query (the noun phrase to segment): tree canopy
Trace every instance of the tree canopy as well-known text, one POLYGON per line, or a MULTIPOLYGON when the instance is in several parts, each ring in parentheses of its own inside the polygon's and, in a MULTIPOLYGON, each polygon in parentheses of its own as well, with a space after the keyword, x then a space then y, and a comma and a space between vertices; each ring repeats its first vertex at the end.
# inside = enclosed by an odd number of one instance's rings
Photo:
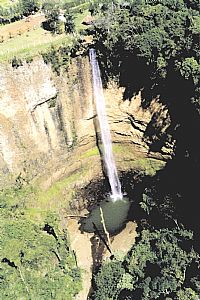
POLYGON ((114 300, 131 299, 145 300, 164 299, 182 300, 187 298, 193 300, 198 299, 199 293, 199 276, 193 276, 194 268, 199 269, 200 265, 200 256, 191 248, 192 233, 186 230, 168 229, 162 229, 153 231, 147 230, 143 230, 140 235, 139 240, 133 247, 124 260, 121 261, 117 259, 104 263, 95 277, 95 284, 94 299, 98 300, 110 299, 114 300))
POLYGON ((106 60, 106 64, 110 70, 110 74, 117 74, 122 71, 122 67, 124 60, 128 57, 137 57, 139 61, 145 63, 149 68, 149 74, 151 78, 155 80, 165 79, 173 71, 179 73, 186 79, 191 79, 196 87, 197 86, 199 77, 198 76, 200 70, 199 59, 199 47, 200 19, 197 2, 180 0, 169 0, 145 1, 134 0, 130 1, 110 1, 94 2, 91 6, 90 10, 94 15, 96 12, 95 35, 96 47, 101 55, 101 58, 106 60))

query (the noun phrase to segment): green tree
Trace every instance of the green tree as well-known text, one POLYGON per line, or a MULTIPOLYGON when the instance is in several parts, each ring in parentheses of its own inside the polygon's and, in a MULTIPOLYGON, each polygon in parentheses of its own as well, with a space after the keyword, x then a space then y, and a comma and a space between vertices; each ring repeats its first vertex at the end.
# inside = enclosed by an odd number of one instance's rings
POLYGON ((176 300, 196 300, 200 297, 199 296, 195 291, 190 288, 186 288, 184 289, 183 289, 179 291, 178 291, 177 295, 176 300))
POLYGON ((39 2, 38 0, 20 0, 20 4, 23 15, 27 16, 38 11, 40 7, 39 2))
POLYGON ((54 8, 47 10, 45 15, 47 20, 48 21, 46 21, 48 25, 50 30, 54 33, 59 33, 59 21, 60 9, 58 7, 54 7, 54 8))
POLYGON ((118 283, 123 279, 123 276, 125 272, 124 268, 122 267, 122 263, 116 260, 113 261, 109 263, 104 263, 100 270, 97 274, 94 279, 95 285, 95 291, 93 296, 95 300, 108 300, 106 299, 114 300, 118 299, 118 296, 120 292, 121 287, 118 287, 118 283))
POLYGON ((180 67, 180 72, 183 77, 187 79, 190 77, 193 79, 195 84, 199 83, 198 82, 198 79, 200 71, 200 65, 194 57, 186 57, 182 62, 178 64, 179 69, 180 67))
POLYGON ((199 19, 197 11, 189 9, 183 1, 164 1, 160 0, 156 1, 139 1, 135 0, 128 4, 130 8, 125 8, 121 5, 115 5, 115 9, 109 4, 105 11, 100 14, 95 24, 96 33, 95 37, 98 49, 107 56, 109 50, 111 54, 109 58, 112 64, 116 60, 123 60, 124 54, 129 55, 133 54, 144 60, 152 69, 151 76, 155 78, 155 74, 160 77, 166 77, 168 69, 168 65, 173 66, 175 71, 178 60, 180 62, 190 56, 197 60, 198 52, 198 42, 197 35, 199 32, 199 19))
POLYGON ((67 12, 65 14, 65 20, 66 18, 65 25, 65 29, 66 33, 73 33, 75 29, 75 27, 74 16, 71 14, 67 12))

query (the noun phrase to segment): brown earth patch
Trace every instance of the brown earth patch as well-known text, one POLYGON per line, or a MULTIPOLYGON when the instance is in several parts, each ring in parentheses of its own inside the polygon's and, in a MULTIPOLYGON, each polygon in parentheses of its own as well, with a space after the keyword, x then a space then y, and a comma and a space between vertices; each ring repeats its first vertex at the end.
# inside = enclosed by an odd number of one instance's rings
POLYGON ((1 27, 0 28, 0 36, 3 41, 5 41, 16 36, 35 29, 41 26, 41 23, 45 20, 45 16, 42 14, 34 14, 36 15, 31 15, 19 21, 17 21, 13 23, 5 25, 1 27))

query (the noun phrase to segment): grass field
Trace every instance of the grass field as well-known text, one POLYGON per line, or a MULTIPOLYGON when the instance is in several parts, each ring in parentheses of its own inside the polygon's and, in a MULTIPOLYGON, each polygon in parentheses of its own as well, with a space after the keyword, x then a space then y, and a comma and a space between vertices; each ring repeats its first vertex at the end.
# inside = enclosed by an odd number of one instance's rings
POLYGON ((0 0, 0 6, 4 8, 5 8, 9 7, 13 5, 17 2, 19 1, 4 0, 0 0))
MULTIPOLYGON (((58 45, 64 42, 70 42, 73 36, 64 34, 57 35, 45 30, 41 27, 31 27, 31 23, 26 23, 28 27, 27 26, 27 31, 22 30, 25 32, 19 34, 20 30, 16 30, 16 28, 21 26, 20 25, 25 20, 21 20, 11 24, 5 25, 0 29, 0 38, 4 34, 5 37, 7 35, 4 41, 0 43, 0 62, 7 61, 11 60, 15 55, 18 58, 25 59, 30 58, 35 56, 41 52, 45 52, 51 45, 58 45), (8 39, 8 32, 12 37, 8 39)), ((75 20, 76 30, 77 32, 85 26, 81 24, 84 17, 89 13, 86 11, 81 14, 77 14, 75 20)))
POLYGON ((34 30, 25 33, 20 36, 17 36, 6 41, 1 44, 0 45, 0 61, 10 60, 11 59, 15 56, 19 58, 27 58, 35 56, 49 47, 54 44, 54 45, 61 44, 62 42, 70 40, 69 37, 64 34, 60 35, 53 35, 50 33, 45 31, 41 28, 36 28, 38 29, 34 30))

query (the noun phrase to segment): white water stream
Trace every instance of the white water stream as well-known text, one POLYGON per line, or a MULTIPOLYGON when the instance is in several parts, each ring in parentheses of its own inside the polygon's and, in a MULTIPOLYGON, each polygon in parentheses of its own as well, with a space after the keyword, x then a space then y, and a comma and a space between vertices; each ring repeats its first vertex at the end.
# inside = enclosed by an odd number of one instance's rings
POLYGON ((101 75, 97 59, 96 58, 96 54, 95 49, 90 49, 89 51, 91 66, 92 66, 93 84, 94 95, 96 106, 97 114, 99 122, 102 142, 104 150, 104 160, 111 189, 111 198, 115 201, 123 198, 120 181, 118 176, 112 149, 111 135, 106 113, 105 102, 101 77, 101 75))

